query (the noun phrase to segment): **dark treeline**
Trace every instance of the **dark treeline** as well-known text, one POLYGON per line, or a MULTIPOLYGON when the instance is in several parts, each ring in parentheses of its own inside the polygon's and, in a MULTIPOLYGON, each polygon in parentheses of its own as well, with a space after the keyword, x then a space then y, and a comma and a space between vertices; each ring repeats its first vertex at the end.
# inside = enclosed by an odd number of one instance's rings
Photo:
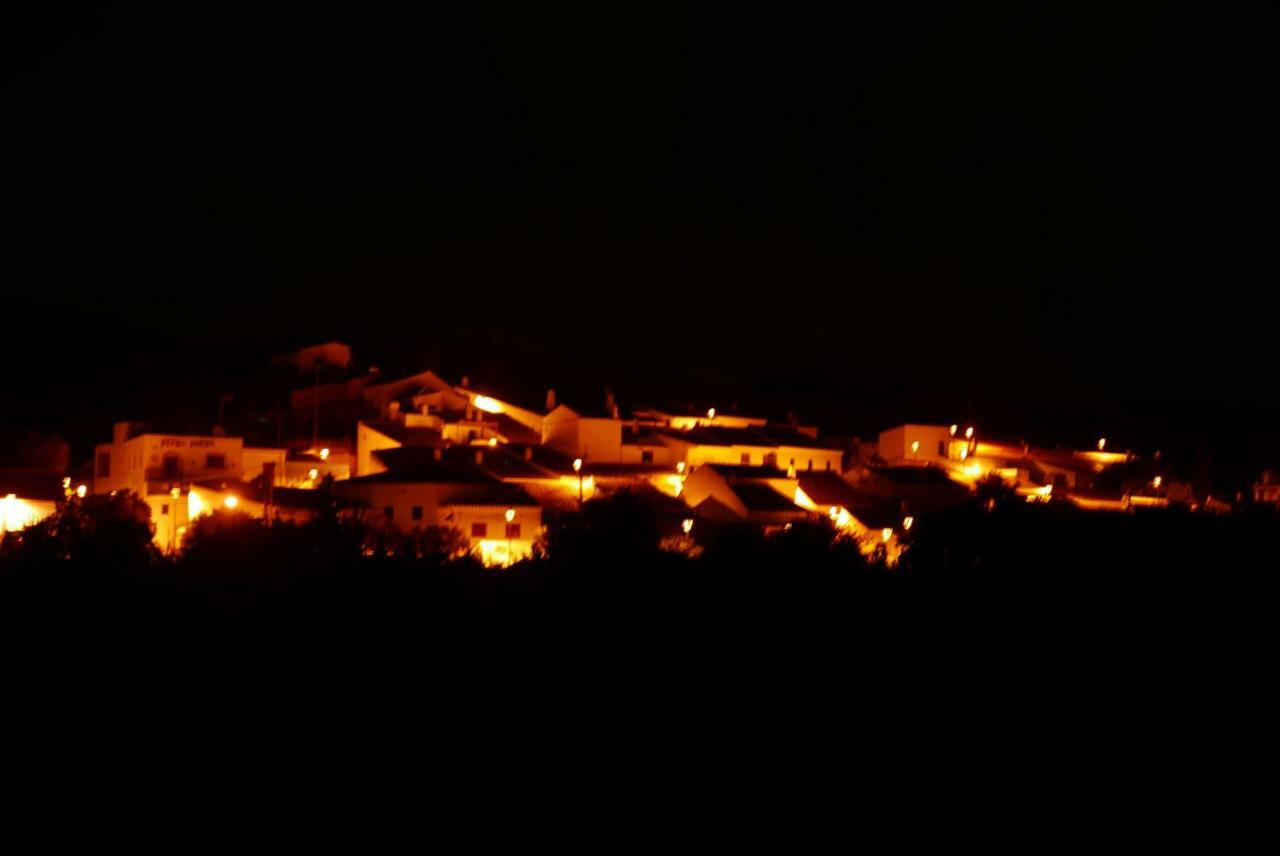
POLYGON ((306 525, 266 527, 245 517, 220 515, 201 520, 176 560, 155 553, 143 507, 123 494, 74 502, 20 538, 9 537, 0 556, 0 641, 9 689, 23 697, 104 709, 157 704, 161 710, 228 709, 245 734, 274 701, 316 699, 326 714, 374 702, 498 718, 525 735, 608 733, 637 742, 662 734, 691 747, 710 716, 717 733, 742 735, 736 751, 754 759, 784 746, 804 757, 904 757, 941 744, 968 757, 965 776, 1005 771, 1008 783, 1030 795, 1074 781, 1111 805, 1173 805, 1202 784, 1208 749, 1254 714, 1275 635, 1267 615, 1273 603, 1277 519, 1265 515, 1093 514, 1015 503, 967 507, 918 522, 901 564, 891 569, 870 562, 822 521, 774 534, 701 526, 698 557, 660 550, 656 524, 625 496, 589 503, 582 515, 555 527, 540 557, 507 569, 485 569, 472 558, 363 556, 364 532, 332 513, 306 525))

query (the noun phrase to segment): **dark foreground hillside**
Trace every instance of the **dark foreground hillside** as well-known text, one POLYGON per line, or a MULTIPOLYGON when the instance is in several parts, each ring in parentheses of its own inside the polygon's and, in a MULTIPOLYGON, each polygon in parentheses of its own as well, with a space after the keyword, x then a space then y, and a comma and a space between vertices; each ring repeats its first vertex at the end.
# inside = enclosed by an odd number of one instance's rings
POLYGON ((400 754, 428 747, 434 770, 449 757, 493 772, 518 767, 523 785, 582 761, 605 791, 655 774, 670 797, 692 789, 771 800, 802 794, 812 808, 855 784, 903 806, 931 795, 954 807, 976 798, 987 810, 961 813, 984 836, 1025 828, 1057 831, 1034 841, 1072 847, 1186 833, 1230 757, 1248 753, 1273 674, 1277 520, 1266 516, 1092 515, 1049 507, 969 508, 918 523, 905 561, 893 570, 869 564, 825 525, 798 526, 772 537, 732 529, 705 533, 699 558, 658 551, 651 521, 603 502, 554 536, 546 557, 504 570, 487 570, 468 560, 361 556, 359 532, 335 517, 296 529, 227 518, 205 524, 176 561, 156 556, 131 509, 104 498, 6 544, 0 563, 0 648, 8 693, 36 715, 33 734, 105 735, 140 747, 222 744, 250 753, 283 743, 306 744, 325 757, 356 744, 400 754))

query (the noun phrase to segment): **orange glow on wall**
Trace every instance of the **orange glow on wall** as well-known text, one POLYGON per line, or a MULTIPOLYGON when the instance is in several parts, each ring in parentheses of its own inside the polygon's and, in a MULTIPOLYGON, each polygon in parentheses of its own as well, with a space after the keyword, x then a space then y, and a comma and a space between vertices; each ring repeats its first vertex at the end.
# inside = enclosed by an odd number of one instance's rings
POLYGON ((476 395, 473 399, 473 403, 476 408, 488 413, 497 414, 503 412, 503 407, 501 403, 491 397, 483 395, 476 395))

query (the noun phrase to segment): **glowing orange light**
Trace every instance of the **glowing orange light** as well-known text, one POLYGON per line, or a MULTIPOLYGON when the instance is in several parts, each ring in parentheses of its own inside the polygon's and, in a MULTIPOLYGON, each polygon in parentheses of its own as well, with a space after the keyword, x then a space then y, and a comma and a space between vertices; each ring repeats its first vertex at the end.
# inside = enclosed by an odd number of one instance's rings
POLYGON ((920 446, 919 441, 913 441, 911 444, 911 450, 913 454, 918 453, 920 446))
POLYGON ((882 530, 881 534, 883 542, 887 542, 891 540, 893 532, 891 528, 886 527, 882 530))
POLYGON ((685 518, 682 522, 681 527, 683 531, 686 535, 690 533, 692 529, 694 524, 694 520, 690 518, 685 518))
POLYGON ((473 400, 474 406, 483 411, 490 413, 500 413, 503 409, 501 403, 490 397, 482 395, 476 395, 473 400))
POLYGON ((971 425, 965 429, 965 435, 966 439, 972 439, 974 435, 974 429, 971 425))
POLYGON ((504 516, 507 523, 511 523, 514 519, 516 515, 516 512, 514 508, 507 508, 504 513, 504 516))
POLYGON ((839 510, 837 506, 831 506, 828 511, 828 515, 833 521, 838 519, 839 515, 839 510))
POLYGON ((234 495, 228 495, 224 500, 224 506, 228 509, 234 509, 238 506, 239 502, 238 498, 234 495))
POLYGON ((496 437, 489 438, 488 445, 491 447, 495 447, 498 445, 498 441, 496 437))
POLYGON ((85 484, 81 484, 76 487, 76 495, 80 498, 84 498, 87 493, 87 487, 85 484))
POLYGON ((322 461, 327 460, 330 454, 330 448, 322 448, 319 452, 319 456, 322 461))
POLYGON ((1155 476, 1152 482, 1152 486, 1157 489, 1161 488, 1162 482, 1162 476, 1155 476))
POLYGON ((1107 442, 1105 437, 1103 437, 1098 439, 1097 446, 1098 451, 1104 451, 1107 442))
POLYGON ((684 474, 686 469, 686 463, 683 461, 681 461, 676 463, 676 471, 680 474, 684 474))
POLYGON ((708 409, 707 416, 709 420, 714 420, 716 413, 716 409, 713 407, 708 409))
POLYGON ((176 500, 180 498, 181 494, 181 489, 177 487, 171 488, 170 495, 171 497, 176 500))
POLYGON ((950 435, 954 437, 958 431, 958 425, 952 424, 949 429, 950 435))
POLYGON ((71 477, 64 477, 62 481, 62 485, 65 490, 70 490, 71 486, 71 477))
POLYGON ((903 529, 908 532, 912 527, 914 523, 914 519, 913 516, 906 516, 903 520, 903 529))
POLYGON ((308 473, 308 478, 313 481, 317 479, 319 474, 318 468, 311 468, 308 473))
POLYGON ((581 458, 575 458, 572 464, 573 470, 576 472, 580 472, 583 466, 583 462, 581 458))

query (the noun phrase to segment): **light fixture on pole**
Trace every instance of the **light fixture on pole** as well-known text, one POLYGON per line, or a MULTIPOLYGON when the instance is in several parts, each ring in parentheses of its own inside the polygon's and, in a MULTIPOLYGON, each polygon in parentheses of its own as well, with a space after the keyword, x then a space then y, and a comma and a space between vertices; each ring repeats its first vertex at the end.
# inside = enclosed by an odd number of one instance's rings
POLYGON ((512 524, 516 516, 516 512, 514 508, 509 507, 504 511, 504 516, 506 523, 506 530, 508 545, 507 559, 509 565, 513 563, 514 559, 512 551, 512 524))

